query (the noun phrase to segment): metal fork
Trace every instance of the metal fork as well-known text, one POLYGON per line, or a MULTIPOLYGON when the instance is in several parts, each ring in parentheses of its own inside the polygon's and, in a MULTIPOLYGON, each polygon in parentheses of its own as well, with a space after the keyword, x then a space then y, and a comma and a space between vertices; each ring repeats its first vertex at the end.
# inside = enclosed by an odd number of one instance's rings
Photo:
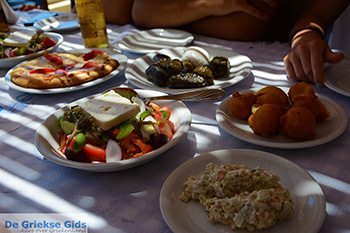
POLYGON ((226 95, 226 93, 223 89, 219 88, 216 89, 212 88, 207 88, 209 89, 204 89, 192 91, 166 95, 163 96, 145 97, 148 100, 175 100, 192 101, 211 100, 215 100, 220 99, 226 95))

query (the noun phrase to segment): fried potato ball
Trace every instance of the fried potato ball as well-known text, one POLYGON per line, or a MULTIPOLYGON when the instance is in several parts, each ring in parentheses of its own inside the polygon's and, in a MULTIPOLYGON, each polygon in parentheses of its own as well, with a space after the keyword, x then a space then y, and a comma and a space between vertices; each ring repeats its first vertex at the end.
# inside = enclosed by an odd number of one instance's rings
POLYGON ((301 95, 303 96, 297 96, 295 99, 294 106, 297 107, 302 107, 306 108, 311 111, 314 115, 317 121, 319 121, 324 120, 330 116, 330 115, 324 104, 320 102, 320 101, 316 95, 310 96, 305 96, 301 95))
POLYGON ((274 95, 269 93, 265 93, 263 94, 258 96, 257 99, 256 104, 258 105, 262 105, 268 103, 268 104, 272 104, 278 106, 283 113, 287 111, 289 108, 289 106, 282 103, 280 99, 274 95))
POLYGON ((281 88, 274 86, 268 86, 266 87, 265 87, 256 92, 255 95, 260 96, 264 95, 265 94, 270 94, 274 96, 279 99, 280 102, 285 106, 289 106, 289 103, 288 96, 281 88))
POLYGON ((251 115, 252 105, 255 104, 257 98, 253 93, 241 94, 239 92, 235 92, 227 102, 228 105, 233 115, 241 119, 246 119, 251 115))
POLYGON ((275 105, 271 104, 264 104, 257 109, 255 113, 250 116, 248 122, 250 126, 255 134, 262 135, 263 137, 267 137, 276 133, 277 133, 279 125, 279 120, 282 115, 282 110, 281 112, 280 108, 275 105))
POLYGON ((316 119, 313 113, 309 110, 305 108, 301 107, 296 107, 294 106, 283 115, 280 119, 280 124, 279 131, 282 133, 287 135, 292 138, 300 140, 303 140, 316 136, 316 130, 315 132, 316 123, 316 119))
POLYGON ((289 90, 288 94, 291 102, 292 103, 294 103, 297 96, 314 96, 315 94, 314 90, 311 85, 306 83, 307 82, 301 82, 294 84, 289 90))

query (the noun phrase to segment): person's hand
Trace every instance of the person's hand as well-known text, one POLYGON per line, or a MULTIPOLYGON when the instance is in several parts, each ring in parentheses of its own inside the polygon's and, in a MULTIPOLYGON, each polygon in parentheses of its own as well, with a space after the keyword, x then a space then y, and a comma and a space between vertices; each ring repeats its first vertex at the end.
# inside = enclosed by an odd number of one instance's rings
MULTIPOLYGON (((212 3, 213 5, 207 8, 211 11, 212 16, 213 15, 218 16, 225 15, 236 12, 244 12, 254 17, 262 20, 267 19, 268 15, 264 12, 252 5, 246 0, 225 0, 217 1, 209 0, 211 5, 212 3)), ((273 7, 277 6, 277 0, 259 0, 267 4, 268 6, 273 7)))
POLYGON ((24 4, 17 10, 22 11, 28 11, 34 9, 41 9, 41 7, 39 4, 38 6, 34 4, 26 5, 28 4, 24 4))
POLYGON ((320 88, 323 84, 323 62, 334 63, 338 63, 344 58, 343 54, 336 53, 332 52, 327 42, 323 40, 317 32, 310 31, 303 34, 295 39, 292 44, 291 49, 288 54, 284 58, 284 63, 285 67, 288 77, 289 77, 295 80, 310 81, 315 83, 320 88))

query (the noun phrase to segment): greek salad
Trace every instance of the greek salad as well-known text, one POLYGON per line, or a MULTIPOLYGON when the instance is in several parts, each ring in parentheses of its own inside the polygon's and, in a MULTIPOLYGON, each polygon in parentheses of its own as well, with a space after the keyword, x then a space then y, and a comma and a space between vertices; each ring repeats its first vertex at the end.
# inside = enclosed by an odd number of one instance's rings
POLYGON ((14 57, 31 54, 34 53, 50 48, 56 45, 56 42, 43 34, 37 37, 33 40, 31 41, 29 46, 8 46, 3 44, 4 40, 10 36, 6 34, 0 34, 0 58, 9 58, 14 57))
POLYGON ((137 96, 137 92, 131 93, 111 90, 76 106, 73 106, 56 120, 54 124, 60 128, 59 149, 67 159, 80 162, 86 162, 90 163, 97 162, 114 162, 136 158, 152 151, 160 147, 173 138, 175 131, 173 122, 170 121, 171 109, 167 107, 162 107, 152 102, 144 100, 137 96))

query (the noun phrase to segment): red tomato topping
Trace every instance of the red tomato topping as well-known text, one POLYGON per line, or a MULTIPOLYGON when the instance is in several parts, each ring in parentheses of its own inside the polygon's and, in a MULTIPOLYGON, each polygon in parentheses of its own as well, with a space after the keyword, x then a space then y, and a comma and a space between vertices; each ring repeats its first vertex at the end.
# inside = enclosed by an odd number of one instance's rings
POLYGON ((61 69, 68 70, 73 69, 77 63, 78 62, 73 62, 69 64, 61 67, 61 69))
POLYGON ((87 145, 86 143, 82 149, 82 151, 85 155, 88 161, 93 161, 106 162, 106 150, 100 147, 92 145, 87 143, 87 145))
POLYGON ((42 41, 42 44, 45 50, 46 49, 52 47, 56 45, 56 42, 47 37, 42 41))
POLYGON ((42 68, 40 69, 35 69, 30 71, 30 74, 34 74, 37 73, 41 74, 45 74, 56 71, 54 69, 46 68, 42 68))
POLYGON ((84 64, 80 69, 86 69, 93 68, 99 66, 99 63, 93 62, 88 62, 84 64))
POLYGON ((14 51, 10 53, 10 57, 16 57, 17 55, 17 50, 14 51))
POLYGON ((62 66, 63 64, 63 59, 60 57, 54 54, 44 53, 44 57, 54 64, 62 66))
POLYGON ((84 61, 85 61, 95 58, 98 54, 102 54, 105 52, 98 50, 92 50, 92 51, 85 54, 83 56, 84 61))

